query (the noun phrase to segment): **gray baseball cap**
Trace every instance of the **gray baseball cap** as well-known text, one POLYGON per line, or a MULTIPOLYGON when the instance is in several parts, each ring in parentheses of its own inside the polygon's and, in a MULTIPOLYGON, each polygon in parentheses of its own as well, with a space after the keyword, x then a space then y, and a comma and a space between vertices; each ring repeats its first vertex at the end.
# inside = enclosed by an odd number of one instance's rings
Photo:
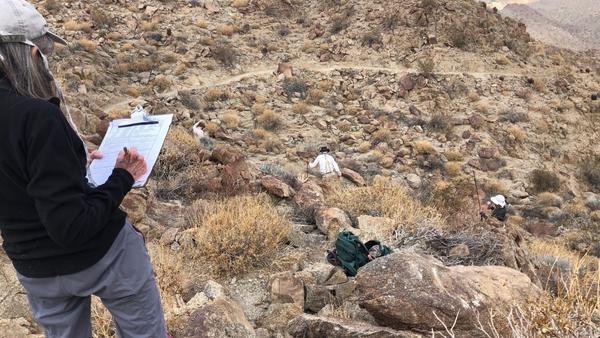
POLYGON ((36 39, 46 35, 57 43, 66 45, 67 43, 63 38, 48 30, 46 21, 42 15, 37 11, 35 7, 26 1, 22 0, 0 0, 0 43, 5 42, 24 42, 36 39))

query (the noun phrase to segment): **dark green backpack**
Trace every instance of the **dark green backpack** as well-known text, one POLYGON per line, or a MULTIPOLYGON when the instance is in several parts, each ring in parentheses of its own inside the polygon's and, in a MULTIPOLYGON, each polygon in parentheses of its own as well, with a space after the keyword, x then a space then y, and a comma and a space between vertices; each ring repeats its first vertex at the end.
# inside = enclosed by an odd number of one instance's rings
POLYGON ((359 268, 367 264, 370 260, 369 255, 369 250, 374 246, 379 244, 382 256, 388 255, 392 252, 390 248, 381 244, 379 241, 373 240, 363 244, 358 236, 347 230, 343 230, 338 235, 335 244, 335 249, 332 251, 328 251, 327 259, 330 264, 342 267, 348 276, 356 276, 359 268))

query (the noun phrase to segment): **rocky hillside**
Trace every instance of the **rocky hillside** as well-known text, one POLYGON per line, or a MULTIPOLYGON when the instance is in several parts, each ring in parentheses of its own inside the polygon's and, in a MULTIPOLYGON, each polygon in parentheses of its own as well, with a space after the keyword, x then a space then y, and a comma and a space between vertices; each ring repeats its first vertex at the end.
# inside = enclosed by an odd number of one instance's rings
POLYGON ((502 14, 516 19, 526 24, 528 28, 528 32, 535 38, 555 46, 577 50, 596 49, 600 48, 600 25, 597 18, 600 14, 600 8, 595 0, 579 0, 566 2, 558 0, 539 0, 537 1, 505 1, 501 3, 490 2, 490 6, 495 6, 500 9, 502 14))
MULTIPOLYGON (((148 187, 132 192, 122 206, 148 237, 172 337, 452 337, 584 337, 598 335, 599 313, 600 154, 596 146, 600 119, 600 65, 596 54, 561 50, 533 41, 523 25, 471 0, 441 1, 436 0, 376 1, 215 0, 69 1, 34 0, 55 28, 72 43, 51 57, 52 66, 62 83, 73 114, 91 148, 98 147, 111 119, 126 116, 139 103, 154 114, 175 113, 175 121, 148 187), (324 259, 338 232, 347 227, 365 240, 377 239, 393 248, 394 253, 366 265, 351 279, 324 259), (321 145, 329 145, 344 171, 341 180, 322 180, 305 166, 321 145), (478 202, 499 193, 506 195, 510 204, 508 224, 479 221, 478 202), (199 139, 191 132, 195 123, 204 122, 207 137, 199 139)), ((9 261, 3 256, 0 300, 0 332, 18 332, 9 337, 34 337, 41 332, 33 322, 9 261)), ((94 306, 95 337, 115 337, 108 313, 96 302, 94 306)))

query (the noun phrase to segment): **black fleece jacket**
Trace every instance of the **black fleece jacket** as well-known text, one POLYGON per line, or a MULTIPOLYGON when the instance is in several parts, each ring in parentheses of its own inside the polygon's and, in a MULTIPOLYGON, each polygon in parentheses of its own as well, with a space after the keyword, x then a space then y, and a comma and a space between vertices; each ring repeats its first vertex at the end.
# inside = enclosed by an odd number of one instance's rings
POLYGON ((94 188, 90 187, 86 178, 86 155, 82 142, 66 120, 58 105, 58 98, 48 101, 20 96, 0 85, 0 230, 4 241, 3 246, 18 272, 25 276, 35 278, 49 277, 79 272, 98 262, 106 254, 125 222, 126 214, 118 208, 123 199, 132 187, 134 180, 126 170, 115 169, 105 185, 94 188))

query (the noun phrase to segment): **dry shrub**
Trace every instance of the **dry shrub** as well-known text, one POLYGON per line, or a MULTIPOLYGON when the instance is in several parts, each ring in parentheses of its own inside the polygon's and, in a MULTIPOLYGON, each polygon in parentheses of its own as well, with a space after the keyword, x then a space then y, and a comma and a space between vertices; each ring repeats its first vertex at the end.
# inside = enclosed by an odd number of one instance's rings
POLYGON ((46 0, 44 4, 44 8, 50 12, 52 12, 60 8, 61 7, 58 0, 46 0))
POLYGON ((372 145, 370 142, 366 141, 364 141, 359 144, 357 148, 357 151, 361 153, 365 153, 369 151, 370 150, 372 145))
POLYGON ((435 113, 433 115, 428 123, 428 127, 432 130, 440 132, 449 130, 450 128, 450 124, 446 115, 442 113, 435 113))
POLYGON ((600 155, 588 155, 581 161, 579 167, 581 174, 590 186, 594 187, 596 189, 600 189, 600 155))
POLYGON ((97 43, 94 41, 87 39, 83 38, 79 40, 78 41, 77 43, 79 47, 89 52, 91 52, 95 51, 97 47, 97 43))
POLYGON ((594 312, 600 310, 600 259, 586 255, 581 256, 556 243, 537 240, 530 244, 530 252, 538 258, 542 267, 547 267, 542 276, 542 285, 549 292, 548 296, 537 302, 529 304, 520 314, 518 319, 527 325, 522 325, 520 337, 594 337, 600 335, 600 328, 593 323, 594 312))
POLYGON ((167 136, 164 146, 154 169, 154 173, 159 180, 168 180, 172 179, 180 172, 190 166, 199 163, 198 158, 195 156, 200 148, 198 141, 185 128, 178 126, 171 128, 167 136))
POLYGON ((478 102, 475 106, 475 109, 479 112, 483 114, 487 114, 489 111, 489 104, 486 102, 480 101, 482 102, 478 102))
POLYGON ((239 117, 236 113, 232 112, 228 112, 223 115, 222 122, 230 129, 234 129, 238 127, 240 123, 240 119, 239 117))
POLYGON ((223 200, 214 202, 208 210, 204 213, 196 227, 200 228, 197 237, 197 242, 202 244, 195 249, 194 255, 206 262, 212 272, 219 275, 227 276, 236 275, 247 272, 253 269, 267 266, 279 251, 290 230, 290 223, 274 206, 267 195, 263 194, 255 196, 238 196, 223 200))
POLYGON ((274 111, 270 109, 265 109, 263 113, 256 118, 258 124, 263 128, 267 130, 272 131, 277 129, 281 127, 283 122, 279 114, 274 111))
POLYGON ((507 128, 507 131, 511 141, 513 141, 513 140, 518 143, 523 143, 527 138, 527 134, 521 127, 514 125, 507 128))
POLYGON ((471 181, 466 177, 459 177, 448 181, 444 180, 438 180, 434 182, 425 182, 419 197, 424 204, 429 206, 437 211, 447 215, 446 220, 450 220, 454 221, 465 216, 465 211, 471 201, 471 197, 473 193, 473 187, 471 181))
POLYGON ((537 201, 538 205, 543 206, 549 207, 551 206, 556 207, 560 207, 562 204, 562 199, 557 195, 553 193, 549 192, 541 192, 537 197, 537 201))
POLYGON ((434 74, 435 68, 435 61, 432 56, 427 56, 422 58, 417 61, 417 68, 422 75, 426 77, 430 77, 434 74))
POLYGON ((543 78, 535 78, 533 84, 533 88, 538 92, 542 93, 546 93, 547 89, 547 81, 543 78))
POLYGON ((499 65, 508 65, 510 64, 510 60, 504 55, 501 55, 496 58, 496 63, 499 65))
POLYGON ((385 142, 389 142, 391 140, 392 134, 390 130, 386 128, 384 129, 380 129, 373 133, 372 135, 372 139, 371 139, 373 144, 377 144, 385 142))
POLYGON ((506 184, 499 180, 494 179, 490 179, 483 182, 481 189, 485 192, 490 196, 500 194, 504 195, 508 195, 508 190, 506 184))
POLYGON ((221 64, 227 67, 232 67, 237 61, 237 51, 229 44, 225 42, 221 41, 211 48, 211 54, 214 59, 221 64))
POLYGON ((172 82, 167 76, 161 75, 157 75, 154 80, 153 83, 155 88, 156 87, 157 88, 159 92, 163 92, 170 88, 172 86, 172 82))
POLYGON ((229 97, 228 93, 220 88, 212 88, 208 89, 204 96, 204 99, 208 102, 225 101, 230 98, 229 97))
POLYGON ((463 155, 459 150, 451 149, 453 150, 449 150, 444 153, 445 156, 448 161, 453 161, 458 162, 463 161, 463 155))
POLYGON ((310 113, 310 107, 304 102, 301 101, 296 103, 292 106, 292 111, 297 114, 304 115, 310 113))
POLYGON ((394 220, 390 226, 392 227, 380 230, 387 235, 380 238, 384 239, 391 234, 396 228, 401 225, 409 227, 417 227, 422 224, 440 225, 442 218, 435 208, 424 206, 417 200, 411 196, 406 186, 399 181, 386 178, 377 177, 374 181, 372 185, 361 187, 344 187, 332 191, 327 197, 327 205, 339 207, 349 213, 353 218, 363 215, 368 215, 378 217, 387 217, 394 220))
POLYGON ((197 19, 195 23, 198 28, 206 29, 208 26, 208 21, 204 18, 201 17, 197 19))
POLYGON ((258 139, 265 139, 271 136, 272 134, 273 133, 269 132, 262 128, 257 128, 252 131, 253 136, 258 139))
POLYGON ((260 143, 260 147, 266 151, 268 153, 281 153, 284 149, 285 148, 283 144, 279 138, 273 135, 272 135, 263 139, 260 143))
POLYGON ((515 95, 520 98, 526 101, 529 101, 532 97, 532 93, 531 89, 527 88, 520 88, 515 91, 515 95))
POLYGON ((537 193, 542 192, 557 192, 560 188, 560 179, 556 174, 546 170, 540 169, 534 169, 530 174, 530 181, 532 185, 533 190, 537 193))
POLYGON ((475 91, 469 91, 468 95, 467 96, 470 102, 475 102, 480 100, 480 98, 479 94, 475 91))
POLYGON ((92 334, 92 338, 117 338, 116 329, 113 321, 112 316, 105 306, 104 306, 99 298, 95 296, 92 296, 91 318, 93 330, 92 334))
POLYGON ((308 93, 307 102, 313 105, 318 105, 320 101, 324 96, 324 92, 318 89, 310 89, 308 93))
POLYGON ((206 123, 204 130, 207 134, 215 136, 214 135, 215 133, 220 130, 220 126, 216 123, 211 121, 211 122, 206 123))
POLYGON ((217 28, 217 32, 222 35, 227 36, 229 37, 233 35, 235 31, 235 27, 233 25, 227 24, 226 25, 222 25, 217 28))
POLYGON ((427 155, 436 153, 436 151, 433 145, 430 141, 426 140, 419 140, 414 142, 413 147, 417 154, 427 155))
POLYGON ((108 14, 109 12, 101 9, 99 8, 95 8, 91 9, 90 14, 92 20, 95 24, 97 27, 106 28, 107 28, 115 24, 115 19, 108 14))
POLYGON ((448 162, 444 164, 444 169, 445 173, 451 177, 455 177, 459 175, 460 175, 462 168, 461 169, 461 164, 457 162, 448 162))

